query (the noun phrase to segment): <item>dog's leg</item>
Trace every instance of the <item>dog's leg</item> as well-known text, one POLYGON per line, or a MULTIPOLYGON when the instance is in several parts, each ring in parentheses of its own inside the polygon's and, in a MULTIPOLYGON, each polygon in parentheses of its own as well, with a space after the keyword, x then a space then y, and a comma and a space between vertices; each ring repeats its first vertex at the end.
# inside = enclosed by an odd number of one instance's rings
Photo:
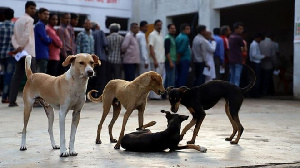
POLYGON ((60 135, 60 156, 63 157, 68 157, 69 155, 69 154, 66 148, 65 141, 65 120, 68 110, 67 112, 67 107, 61 105, 60 107, 59 118, 60 135))
POLYGON ((182 131, 180 136, 180 140, 184 139, 183 138, 183 137, 190 128, 195 125, 197 120, 194 118, 190 121, 190 123, 185 126, 185 127, 182 131))
POLYGON ((234 144, 238 144, 240 138, 242 134, 244 129, 240 122, 240 120, 238 114, 234 116, 233 115, 233 119, 237 125, 238 129, 238 134, 236 139, 234 140, 236 141, 232 141, 229 143, 234 144))
POLYGON ((196 136, 197 136, 200 129, 200 127, 206 115, 205 112, 203 111, 204 113, 201 113, 201 114, 197 116, 197 120, 193 134, 193 136, 191 140, 186 143, 188 144, 194 144, 195 142, 196 136))
POLYGON ((231 115, 230 112, 228 100, 226 100, 225 106, 225 110, 226 114, 228 117, 232 126, 233 130, 233 131, 230 137, 225 139, 227 141, 231 141, 237 132, 237 126, 234 120, 233 120, 231 115))
POLYGON ((176 146, 178 147, 174 150, 190 149, 194 149, 203 153, 206 153, 207 149, 205 147, 201 147, 198 145, 190 144, 186 144, 188 145, 182 145, 176 146))
POLYGON ((142 129, 144 120, 144 115, 145 105, 141 105, 138 109, 138 120, 139 128, 137 129, 142 129))
POLYGON ((98 123, 97 135, 96 140, 96 144, 100 144, 102 143, 100 137, 102 126, 110 110, 111 102, 107 103, 107 102, 104 98, 103 103, 103 111, 101 119, 99 125, 98 123))
POLYGON ((121 109, 121 104, 119 103, 117 104, 113 103, 113 116, 111 121, 108 127, 109 128, 110 142, 112 143, 116 143, 117 141, 117 140, 113 138, 112 132, 113 126, 115 122, 119 116, 121 109))
POLYGON ((45 110, 48 120, 48 132, 50 136, 51 144, 53 149, 58 149, 60 148, 59 145, 56 145, 53 133, 53 128, 54 116, 54 112, 53 108, 49 105, 48 105, 41 103, 45 110))
POLYGON ((70 156, 77 156, 77 154, 79 153, 75 152, 74 146, 75 138, 76 133, 80 118, 80 115, 81 109, 74 110, 72 114, 72 119, 71 132, 70 136, 69 149, 70 156))
POLYGON ((30 117, 30 113, 31 113, 34 100, 33 98, 31 101, 27 99, 24 99, 24 125, 22 133, 22 140, 20 148, 21 151, 27 150, 26 143, 26 131, 28 122, 30 117))
POLYGON ((120 147, 121 141, 124 136, 125 131, 125 127, 127 123, 129 117, 133 111, 133 107, 132 109, 127 110, 124 115, 123 122, 119 138, 117 143, 114 148, 116 149, 120 149, 120 147))

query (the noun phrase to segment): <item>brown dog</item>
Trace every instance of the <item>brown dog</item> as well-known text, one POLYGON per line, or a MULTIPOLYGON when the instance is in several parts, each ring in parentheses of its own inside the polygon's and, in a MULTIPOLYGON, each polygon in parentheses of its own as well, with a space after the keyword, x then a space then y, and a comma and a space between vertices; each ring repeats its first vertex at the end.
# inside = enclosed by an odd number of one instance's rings
POLYGON ((90 100, 94 102, 98 102, 103 101, 103 112, 101 120, 98 126, 96 142, 97 144, 101 144, 100 135, 103 123, 109 112, 112 104, 113 106, 113 117, 109 125, 109 133, 111 142, 117 142, 114 149, 119 149, 121 140, 123 138, 127 121, 134 109, 138 110, 138 114, 139 128, 142 128, 143 124, 143 117, 148 95, 150 91, 154 91, 157 94, 161 94, 165 92, 162 82, 162 76, 155 72, 151 71, 150 72, 146 72, 141 75, 131 82, 123 80, 118 79, 112 80, 106 85, 102 95, 98 98, 92 97, 91 93, 96 91, 94 90, 90 91, 87 96, 90 100), (112 128, 120 113, 121 107, 121 103, 126 110, 123 120, 122 128, 120 134, 118 141, 112 137, 112 128))
POLYGON ((76 132, 80 117, 80 113, 85 101, 85 95, 88 77, 95 75, 93 69, 95 65, 101 64, 101 63, 96 55, 82 54, 77 54, 76 56, 72 55, 68 56, 63 63, 63 66, 71 65, 70 69, 62 75, 57 77, 52 76, 42 73, 37 73, 33 74, 30 68, 31 60, 31 56, 26 56, 25 68, 27 79, 27 81, 23 91, 24 109, 24 127, 22 133, 22 141, 20 150, 26 150, 26 130, 33 104, 37 98, 44 108, 48 119, 48 131, 53 149, 60 149, 60 156, 65 157, 70 155, 75 157, 77 154, 74 149, 75 134, 76 132), (69 152, 66 151, 65 142, 65 117, 69 110, 73 110, 70 141, 69 152), (54 113, 53 108, 60 110, 59 114, 60 136, 60 148, 55 142, 53 134, 53 129, 54 113))

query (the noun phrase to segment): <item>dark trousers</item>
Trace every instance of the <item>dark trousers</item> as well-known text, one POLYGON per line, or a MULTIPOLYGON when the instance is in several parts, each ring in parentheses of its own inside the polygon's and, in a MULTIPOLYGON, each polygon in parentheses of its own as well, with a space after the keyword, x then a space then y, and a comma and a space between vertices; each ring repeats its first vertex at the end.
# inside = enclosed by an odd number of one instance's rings
MULTIPOLYGON (((66 59, 61 53, 60 56, 60 61, 58 69, 58 75, 57 73, 58 76, 65 73, 66 72, 67 72, 70 67, 70 65, 65 67, 62 66, 62 64, 65 60, 66 59)), ((71 51, 67 51, 67 54, 68 56, 73 54, 72 53, 71 51)))
POLYGON ((109 65, 108 69, 110 73, 108 74, 110 74, 109 78, 110 80, 113 79, 121 79, 122 77, 122 64, 120 64, 108 63, 108 67, 109 65))
POLYGON ((256 80, 255 84, 251 90, 250 89, 250 93, 251 97, 259 97, 261 96, 260 92, 261 84, 261 64, 259 63, 251 62, 250 65, 254 72, 255 72, 256 80))
POLYGON ((47 69, 48 61, 47 59, 36 59, 36 68, 37 72, 42 73, 46 73, 47 69))
MULTIPOLYGON (((16 102, 19 88, 21 83, 25 76, 25 57, 22 57, 16 64, 16 68, 11 81, 9 93, 9 103, 12 104, 16 102)), ((32 57, 31 64, 31 69, 34 74, 36 71, 36 61, 34 57, 32 57)))
POLYGON ((15 67, 16 61, 14 57, 6 57, 8 58, 1 59, 0 63, 1 63, 3 74, 3 87, 2 100, 4 100, 8 99, 10 85, 13 74, 15 70, 15 67))
POLYGON ((190 61, 188 60, 181 60, 176 66, 175 84, 176 87, 186 86, 187 85, 188 75, 189 75, 190 61))
POLYGON ((196 62, 194 63, 195 67, 195 81, 194 86, 199 86, 205 83, 205 75, 203 75, 203 71, 205 66, 205 63, 203 62, 196 62))
POLYGON ((137 64, 123 64, 124 71, 125 75, 125 80, 128 81, 132 81, 136 78, 135 77, 136 72, 137 64))
POLYGON ((262 86, 261 89, 262 96, 266 96, 275 94, 274 93, 274 89, 273 76, 273 69, 268 70, 262 69, 261 70, 262 73, 261 80, 262 78, 261 83, 262 81, 261 86, 262 86))
POLYGON ((221 61, 220 57, 216 56, 214 56, 215 70, 216 78, 215 79, 217 80, 221 80, 221 76, 220 71, 221 61))
POLYGON ((47 69, 47 74, 54 76, 57 76, 58 74, 58 69, 60 61, 53 60, 49 60, 48 62, 47 69))
POLYGON ((108 69, 109 63, 106 61, 101 60, 101 66, 96 66, 94 69, 94 70, 96 74, 95 76, 90 78, 88 82, 87 91, 87 92, 94 89, 95 90, 96 90, 99 92, 95 95, 92 96, 99 97, 101 95, 107 83, 109 82, 110 72, 108 69))

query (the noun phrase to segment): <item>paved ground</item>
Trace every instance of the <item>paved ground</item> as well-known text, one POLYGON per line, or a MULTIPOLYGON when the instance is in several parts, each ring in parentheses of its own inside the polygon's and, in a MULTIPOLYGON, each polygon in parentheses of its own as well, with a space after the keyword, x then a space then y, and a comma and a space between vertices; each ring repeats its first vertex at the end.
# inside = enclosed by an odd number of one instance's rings
MULTIPOLYGON (((59 158, 59 150, 51 149, 50 140, 47 131, 47 119, 42 108, 34 108, 32 112, 28 127, 27 142, 28 151, 20 151, 19 147, 21 140, 21 131, 23 127, 23 106, 21 97, 18 98, 19 107, 10 108, 2 104, 0 106, 0 167, 58 167, 77 167, 81 168, 90 167, 112 167, 123 168, 158 167, 162 168, 177 167, 279 167, 300 167, 300 105, 299 101, 287 100, 247 99, 245 100, 240 112, 240 119, 245 129, 238 145, 233 145, 223 140, 232 133, 230 124, 224 112, 224 101, 222 100, 213 108, 209 110, 200 130, 199 134, 196 140, 196 144, 206 147, 208 149, 207 153, 202 153, 192 150, 186 150, 177 152, 145 153, 137 153, 124 151, 123 149, 117 150, 113 149, 114 145, 109 142, 108 131, 107 126, 112 116, 110 112, 104 124, 102 134, 102 145, 95 145, 95 140, 97 125, 102 114, 102 104, 86 103, 82 112, 81 118, 76 136, 75 149, 79 154, 75 157, 59 158)), ((161 109, 169 110, 169 105, 167 101, 149 101, 145 114, 145 123, 154 120, 158 123, 150 129, 154 132, 166 129, 166 120, 163 114, 159 113, 161 109)), ((134 112, 127 124, 126 133, 134 131, 138 124, 137 119, 137 112, 134 112)), ((122 110, 120 117, 117 121, 114 128, 114 136, 118 137, 124 110, 122 110)), ((55 141, 59 143, 58 114, 57 111, 54 126, 55 141)), ((66 137, 68 143, 70 130, 71 112, 68 113, 66 124, 66 137)), ((192 135, 192 129, 186 135, 181 143, 185 143, 192 135)), ((179 110, 179 114, 189 114, 182 105, 179 110)), ((183 127, 189 122, 185 121, 183 127)))

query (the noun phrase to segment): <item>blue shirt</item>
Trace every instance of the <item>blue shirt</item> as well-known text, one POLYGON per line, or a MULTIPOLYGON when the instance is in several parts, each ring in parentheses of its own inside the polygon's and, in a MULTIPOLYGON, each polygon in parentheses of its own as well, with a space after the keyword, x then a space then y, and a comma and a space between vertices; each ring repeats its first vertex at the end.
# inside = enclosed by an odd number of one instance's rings
POLYGON ((14 46, 13 48, 11 38, 12 37, 14 24, 13 22, 9 20, 5 20, 1 25, 0 23, 0 59, 7 58, 5 57, 9 57, 8 53, 14 50, 14 46))
POLYGON ((214 38, 216 42, 216 49, 214 53, 214 56, 219 57, 221 61, 222 64, 224 64, 224 59, 225 51, 223 39, 219 36, 218 35, 214 35, 214 38))
POLYGON ((36 59, 49 59, 49 45, 50 45, 52 41, 50 37, 48 36, 46 32, 45 25, 42 21, 39 20, 37 24, 35 25, 34 29, 35 43, 36 59))
POLYGON ((191 59, 191 53, 189 43, 189 39, 188 35, 184 33, 180 33, 176 38, 175 41, 176 45, 176 49, 177 53, 179 53, 181 55, 180 60, 186 60, 190 61, 191 59))
POLYGON ((106 61, 108 60, 106 55, 105 52, 105 48, 108 46, 104 32, 101 30, 97 30, 92 33, 92 34, 94 38, 94 51, 97 56, 98 56, 101 61, 106 61))

